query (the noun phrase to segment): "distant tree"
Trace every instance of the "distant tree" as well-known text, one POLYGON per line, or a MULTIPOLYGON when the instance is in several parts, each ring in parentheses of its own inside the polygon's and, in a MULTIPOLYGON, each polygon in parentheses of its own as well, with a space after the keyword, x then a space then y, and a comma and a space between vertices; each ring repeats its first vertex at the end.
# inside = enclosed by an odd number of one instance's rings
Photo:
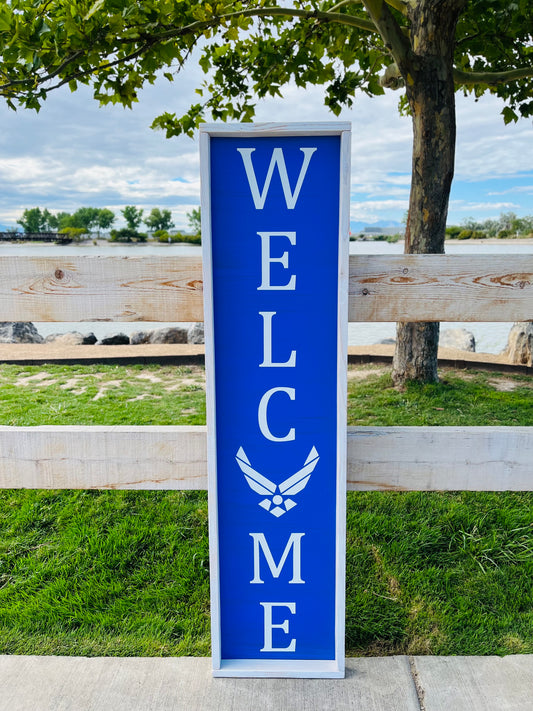
POLYGON ((142 217, 144 210, 138 208, 134 206, 126 206, 121 212, 123 216, 126 221, 127 225, 130 230, 136 231, 140 225, 142 221, 142 217))
POLYGON ((172 215, 169 209, 160 210, 159 208, 153 208, 147 218, 145 218, 144 222, 150 231, 164 230, 167 231, 173 227, 174 223, 172 220, 172 215))
POLYGON ((53 219, 55 224, 54 229, 60 231, 67 227, 74 227, 72 214, 62 211, 53 216, 53 219))
POLYGON ((44 232, 49 229, 49 221, 52 216, 47 209, 42 211, 39 207, 29 209, 25 209, 21 218, 17 220, 17 224, 20 224, 26 234, 31 234, 44 232))
POLYGON ((197 234, 201 234, 201 208, 199 207, 193 209, 185 215, 188 220, 188 224, 193 233, 197 234))
POLYGON ((101 208, 98 212, 96 223, 98 230, 98 237, 100 234, 100 230, 105 230, 109 229, 114 222, 116 218, 115 214, 111 210, 106 208, 101 208))
POLYGON ((72 223, 70 226, 78 228, 83 228, 89 234, 97 224, 99 209, 94 207, 80 207, 72 216, 72 223))

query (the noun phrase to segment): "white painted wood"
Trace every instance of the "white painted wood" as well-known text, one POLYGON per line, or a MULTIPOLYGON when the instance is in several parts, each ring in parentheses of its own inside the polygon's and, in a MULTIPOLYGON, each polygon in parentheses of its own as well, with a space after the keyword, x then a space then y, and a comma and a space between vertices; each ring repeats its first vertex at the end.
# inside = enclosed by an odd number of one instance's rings
POLYGON ((533 320, 533 255, 396 255, 351 256, 350 265, 350 321, 518 321, 533 320))
POLYGON ((346 513, 347 439, 346 423, 347 399, 348 312, 349 250, 350 192, 351 164, 351 131, 348 129, 341 132, 340 163, 340 190, 338 251, 337 324, 337 422, 336 426, 337 440, 336 466, 337 470, 336 484, 337 488, 336 509, 336 659, 338 676, 345 676, 345 608, 346 552, 346 513))
POLYGON ((202 249, 204 292, 204 326, 205 348, 206 390, 207 455, 208 508, 209 512, 208 524, 209 528, 211 643, 213 673, 217 672, 221 665, 221 610, 219 589, 220 572, 219 545, 217 454, 216 445, 216 414, 215 403, 216 379, 214 341, 213 267, 212 250, 211 185, 211 158, 210 139, 211 133, 207 126, 201 126, 200 133, 201 205, 202 223, 202 249))
POLYGON ((455 490, 486 491, 521 490, 533 491, 533 427, 363 427, 350 429, 348 451, 348 487, 353 490, 414 490, 418 491, 455 490))
MULTIPOLYGON (((203 280, 201 259, 194 257, 103 257, 99 256, 63 257, 11 257, 0 257, 0 311, 5 321, 119 321, 203 321, 203 280)), ((349 321, 437 320, 442 321, 510 321, 533 320, 533 255, 499 255, 497 259, 490 255, 363 255, 350 257, 349 298, 349 321)), ((208 225, 204 216, 204 240, 208 225)))
POLYGON ((0 312, 4 321, 116 321, 120 322, 141 321, 203 321, 201 260, 194 257, 105 257, 101 256, 59 257, 10 257, 0 257, 0 312))
POLYGON ((236 124, 207 123, 200 126, 200 132, 219 137, 229 137, 237 135, 258 137, 271 136, 293 136, 338 135, 343 132, 351 132, 351 122, 302 122, 272 123, 266 122, 264 123, 244 124, 240 123, 236 124))
MULTIPOLYGON (((207 440, 205 427, 140 426, 64 426, 14 427, 0 426, 0 488, 91 489, 207 489, 207 440)), ((348 465, 347 482, 349 490, 410 490, 533 491, 533 427, 349 427, 348 432, 348 465)))
POLYGON ((206 489, 206 427, 185 427, 73 426, 10 427, 2 426, 0 430, 0 488, 67 489, 206 489))

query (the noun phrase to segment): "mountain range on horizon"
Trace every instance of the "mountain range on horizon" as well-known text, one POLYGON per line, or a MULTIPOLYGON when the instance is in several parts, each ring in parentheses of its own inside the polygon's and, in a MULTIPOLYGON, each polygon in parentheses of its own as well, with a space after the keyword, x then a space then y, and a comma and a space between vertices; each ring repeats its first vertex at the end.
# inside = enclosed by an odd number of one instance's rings
POLYGON ((391 220, 384 220, 373 223, 360 221, 350 221, 350 231, 353 233, 364 231, 367 228, 375 229, 384 228, 402 228, 402 223, 397 221, 391 220))

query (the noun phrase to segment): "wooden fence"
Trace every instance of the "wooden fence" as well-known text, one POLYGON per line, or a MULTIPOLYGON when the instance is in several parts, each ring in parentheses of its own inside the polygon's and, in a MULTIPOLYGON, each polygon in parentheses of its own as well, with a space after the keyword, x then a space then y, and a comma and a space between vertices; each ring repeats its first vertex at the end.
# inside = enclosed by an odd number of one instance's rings
MULTIPOLYGON (((147 321, 182 322, 203 320, 201 260, 193 257, 19 257, 0 257, 0 312, 2 321, 147 321)), ((206 432, 204 427, 160 427, 45 426, 39 427, 0 427, 0 488, 167 489, 206 489, 206 432)), ((533 256, 416 255, 404 256, 371 255, 350 257, 349 321, 520 321, 533 320, 533 256)), ((348 427, 348 489, 358 490, 533 490, 533 427, 348 427)))

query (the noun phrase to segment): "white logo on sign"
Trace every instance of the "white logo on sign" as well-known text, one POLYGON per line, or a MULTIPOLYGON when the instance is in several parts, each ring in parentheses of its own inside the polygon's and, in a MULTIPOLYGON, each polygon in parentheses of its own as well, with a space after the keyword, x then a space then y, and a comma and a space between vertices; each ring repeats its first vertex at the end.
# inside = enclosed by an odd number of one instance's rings
POLYGON ((302 491, 308 483, 309 479, 319 460, 319 456, 315 447, 313 446, 302 468, 294 474, 278 485, 273 482, 252 468, 250 462, 241 446, 238 451, 236 457, 237 462, 245 477, 251 489, 262 496, 268 497, 259 502, 260 506, 278 518, 297 504, 290 497, 302 491))

